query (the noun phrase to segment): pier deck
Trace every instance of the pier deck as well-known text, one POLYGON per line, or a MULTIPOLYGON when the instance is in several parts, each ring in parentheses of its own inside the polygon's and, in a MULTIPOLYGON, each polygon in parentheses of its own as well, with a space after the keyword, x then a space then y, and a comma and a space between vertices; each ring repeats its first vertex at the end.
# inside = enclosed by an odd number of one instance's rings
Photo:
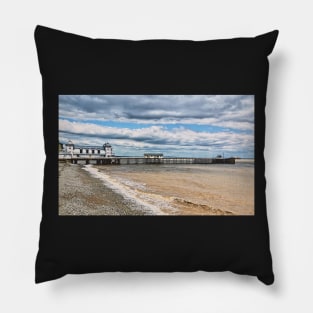
POLYGON ((107 165, 125 165, 148 164, 235 164, 235 158, 179 158, 181 157, 173 158, 169 157, 157 158, 132 157, 92 157, 77 157, 73 156, 68 158, 59 158, 59 162, 69 162, 73 164, 84 164, 107 165))

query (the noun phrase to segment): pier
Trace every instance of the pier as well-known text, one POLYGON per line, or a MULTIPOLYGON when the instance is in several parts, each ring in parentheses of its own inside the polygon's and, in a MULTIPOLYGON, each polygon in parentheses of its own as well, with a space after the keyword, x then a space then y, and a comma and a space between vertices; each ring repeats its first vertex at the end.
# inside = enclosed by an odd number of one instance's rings
POLYGON ((121 165, 156 164, 235 164, 235 158, 195 158, 173 157, 152 158, 138 157, 102 157, 86 156, 82 157, 74 156, 73 157, 59 158, 59 162, 68 162, 72 164, 82 164, 105 165, 121 165))
POLYGON ((83 164, 106 165, 125 165, 148 164, 235 164, 235 157, 228 158, 224 158, 224 155, 217 155, 216 158, 207 158, 185 157, 164 157, 162 153, 146 153, 142 156, 128 157, 130 156, 115 156, 112 147, 108 142, 101 146, 75 146, 71 140, 66 144, 59 144, 59 162, 68 162, 74 164, 83 164))

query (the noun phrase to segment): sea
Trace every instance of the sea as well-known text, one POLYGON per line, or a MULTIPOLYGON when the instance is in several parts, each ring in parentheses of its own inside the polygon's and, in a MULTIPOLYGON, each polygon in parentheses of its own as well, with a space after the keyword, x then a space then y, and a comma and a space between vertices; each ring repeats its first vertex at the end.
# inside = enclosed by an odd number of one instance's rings
POLYGON ((101 180, 104 185, 122 196, 128 202, 130 206, 136 206, 145 211, 145 214, 158 215, 254 215, 254 159, 238 159, 235 164, 152 164, 130 165, 117 165, 113 166, 103 165, 87 165, 82 167, 94 177, 101 180))

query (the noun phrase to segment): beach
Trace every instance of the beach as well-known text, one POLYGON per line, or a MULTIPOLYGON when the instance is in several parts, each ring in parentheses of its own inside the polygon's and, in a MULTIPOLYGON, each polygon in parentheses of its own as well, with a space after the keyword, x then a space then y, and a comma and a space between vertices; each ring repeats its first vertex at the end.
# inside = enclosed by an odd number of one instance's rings
POLYGON ((59 163, 59 215, 66 215, 254 215, 254 161, 248 160, 240 160, 236 165, 220 164, 198 165, 194 164, 180 165, 173 164, 165 165, 128 165, 112 166, 78 165, 59 163))
POLYGON ((145 215, 146 213, 142 210, 139 211, 136 207, 128 204, 123 197, 105 186, 101 181, 91 176, 88 172, 84 171, 80 165, 74 165, 66 163, 59 163, 59 215, 145 215))

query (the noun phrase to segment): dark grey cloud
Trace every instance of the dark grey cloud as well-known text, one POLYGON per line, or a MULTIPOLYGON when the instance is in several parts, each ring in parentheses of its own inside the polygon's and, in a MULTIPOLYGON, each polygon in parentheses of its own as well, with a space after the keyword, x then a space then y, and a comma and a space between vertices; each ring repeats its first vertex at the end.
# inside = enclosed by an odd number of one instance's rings
POLYGON ((252 129, 254 124, 254 95, 59 95, 59 116, 62 118, 71 118, 83 120, 91 120, 95 119, 144 123, 187 123, 194 124, 198 123, 237 128, 248 129, 252 129))

